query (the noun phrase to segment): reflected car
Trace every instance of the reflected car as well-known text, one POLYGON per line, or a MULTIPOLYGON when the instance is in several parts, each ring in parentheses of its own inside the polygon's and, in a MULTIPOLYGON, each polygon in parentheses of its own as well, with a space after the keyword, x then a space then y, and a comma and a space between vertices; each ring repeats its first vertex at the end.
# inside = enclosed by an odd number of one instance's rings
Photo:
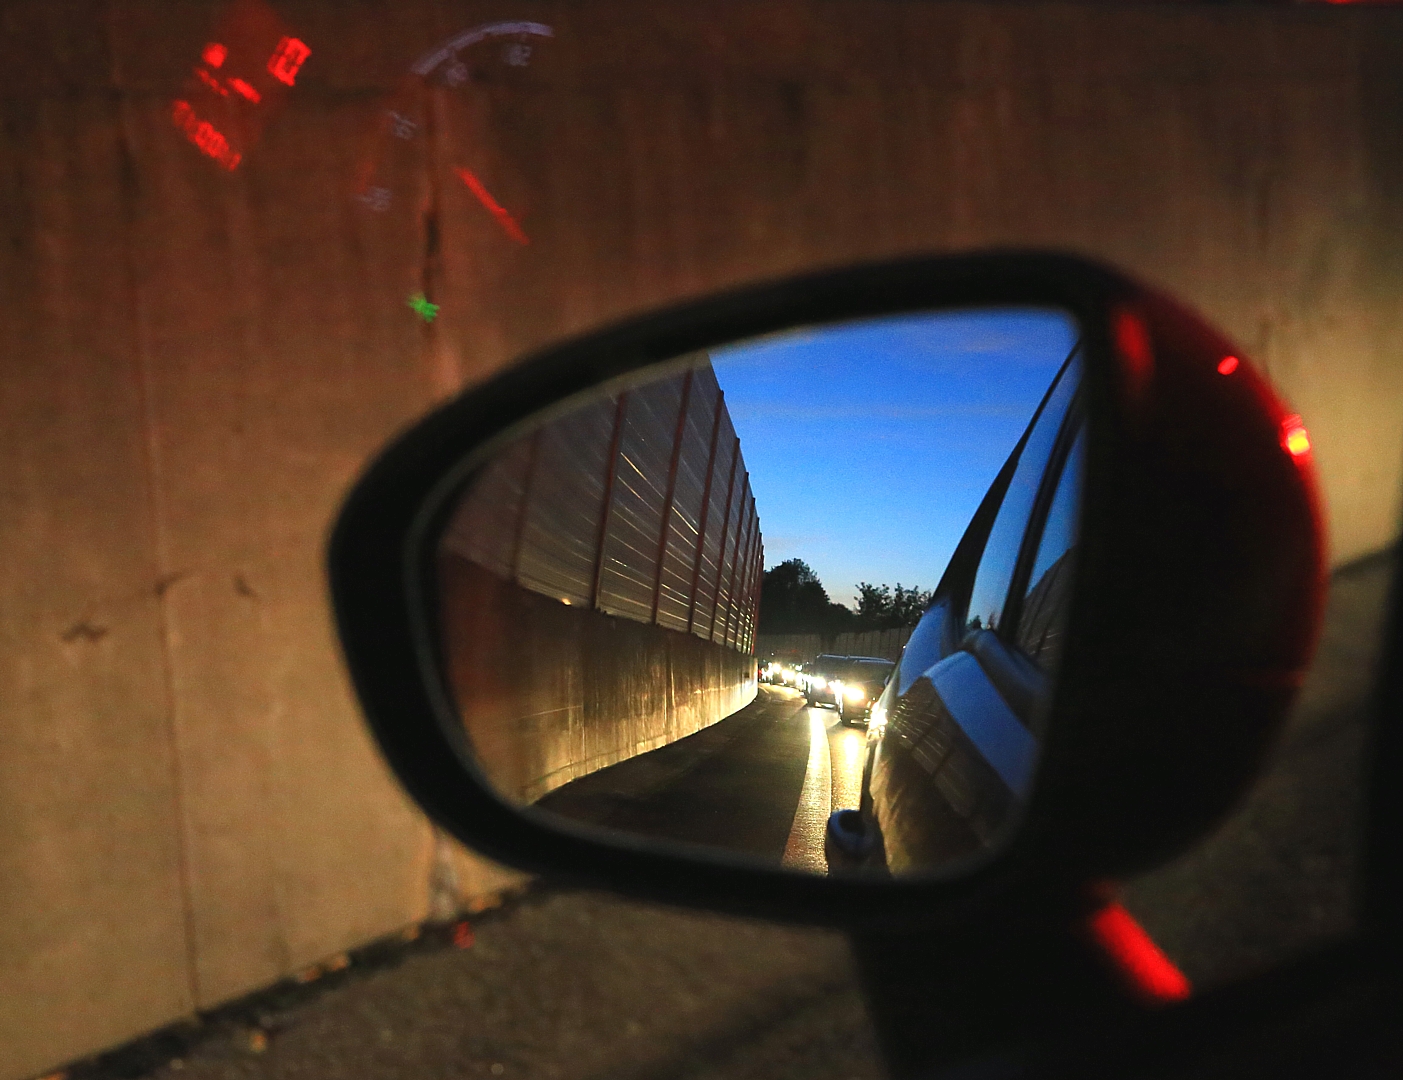
POLYGON ((861 799, 865 867, 899 874, 940 866, 993 847, 1005 834, 1031 782, 1062 645, 1076 549, 1085 440, 1078 354, 1073 352, 1048 391, 1028 427, 985 496, 955 550, 930 605, 913 632, 887 686, 871 709, 861 799))
POLYGON ((843 724, 852 724, 867 720, 872 707, 882 694, 895 668, 895 662, 883 658, 858 656, 848 658, 847 667, 838 681, 840 685, 835 691, 838 712, 843 724))
POLYGON ((832 683, 841 679, 847 665, 848 657, 844 655, 822 654, 805 666, 804 678, 801 687, 805 694, 807 706, 827 705, 837 708, 838 703, 837 692, 832 683))

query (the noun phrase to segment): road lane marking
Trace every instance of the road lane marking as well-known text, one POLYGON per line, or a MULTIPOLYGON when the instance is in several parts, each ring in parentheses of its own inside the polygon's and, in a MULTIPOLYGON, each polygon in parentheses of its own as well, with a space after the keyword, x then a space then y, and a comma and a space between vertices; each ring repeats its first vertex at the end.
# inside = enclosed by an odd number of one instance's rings
POLYGON ((862 774, 866 748, 866 731, 836 723, 829 731, 832 780, 832 809, 858 809, 860 804, 862 774))
POLYGON ((827 821, 831 811, 831 770, 828 733, 823 713, 817 709, 809 709, 810 741, 809 755, 802 789, 781 863, 782 867, 826 875, 828 869, 823 847, 827 821))

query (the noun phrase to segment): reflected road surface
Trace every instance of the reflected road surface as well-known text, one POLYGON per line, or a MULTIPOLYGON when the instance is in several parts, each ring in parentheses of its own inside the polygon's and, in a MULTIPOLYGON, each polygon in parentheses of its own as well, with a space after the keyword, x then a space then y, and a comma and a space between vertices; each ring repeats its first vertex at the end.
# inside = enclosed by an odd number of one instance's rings
POLYGON ((542 798, 535 806, 580 822, 667 841, 687 843, 758 858, 765 862, 825 875, 824 828, 832 810, 858 807, 866 732, 860 727, 844 727, 833 709, 807 707, 801 694, 788 688, 761 685, 751 705, 689 737, 575 780, 542 798))

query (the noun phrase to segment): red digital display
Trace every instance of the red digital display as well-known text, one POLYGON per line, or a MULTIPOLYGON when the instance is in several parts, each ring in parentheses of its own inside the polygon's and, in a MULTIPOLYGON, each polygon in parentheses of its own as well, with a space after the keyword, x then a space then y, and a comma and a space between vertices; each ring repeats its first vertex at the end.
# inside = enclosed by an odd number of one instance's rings
POLYGON ((172 118, 175 125, 196 148, 227 170, 233 170, 260 138, 269 120, 281 109, 301 67, 312 50, 290 32, 277 13, 262 0, 236 0, 218 22, 212 39, 204 46, 181 98, 173 103, 172 118))
POLYGON ((283 37, 268 62, 267 69, 275 78, 289 86, 294 85, 296 73, 310 53, 310 49, 297 38, 283 37))
POLYGON ((197 116, 189 102, 178 100, 174 103, 172 116, 174 122, 194 145, 225 168, 232 171, 238 164, 243 155, 231 149, 225 136, 212 126, 208 121, 202 120, 197 116))

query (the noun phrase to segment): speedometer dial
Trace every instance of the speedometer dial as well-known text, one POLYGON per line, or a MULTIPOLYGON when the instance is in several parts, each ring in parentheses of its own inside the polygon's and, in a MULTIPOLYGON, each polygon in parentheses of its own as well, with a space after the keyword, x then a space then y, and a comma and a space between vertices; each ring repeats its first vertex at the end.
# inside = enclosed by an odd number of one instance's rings
POLYGON ((363 213, 416 223, 424 247, 418 282, 403 302, 426 323, 438 317, 443 272, 442 243, 446 214, 474 237, 473 251, 508 266, 533 245, 533 187, 511 150, 514 135, 527 127, 531 101, 540 97, 541 66, 549 57, 554 34, 550 26, 532 21, 501 21, 470 27, 426 51, 411 65, 397 89, 377 114, 371 143, 356 176, 354 195, 363 213))

